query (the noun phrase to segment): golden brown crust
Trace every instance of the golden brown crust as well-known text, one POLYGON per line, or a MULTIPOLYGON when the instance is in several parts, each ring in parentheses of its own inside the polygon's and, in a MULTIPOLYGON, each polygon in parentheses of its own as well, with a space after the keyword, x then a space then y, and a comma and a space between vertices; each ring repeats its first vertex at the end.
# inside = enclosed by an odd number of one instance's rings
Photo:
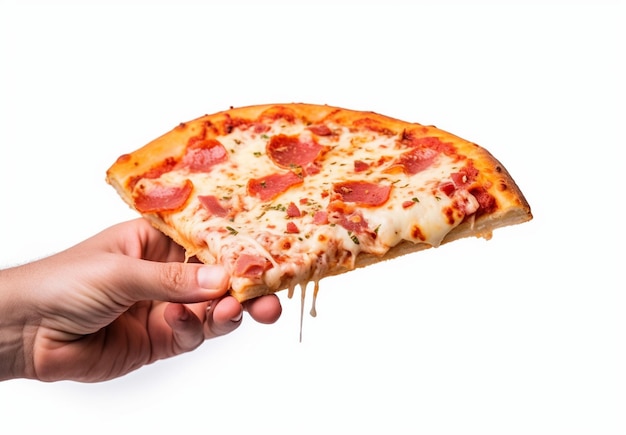
MULTIPOLYGON (((472 160, 478 172, 479 182, 496 201, 497 207, 487 213, 465 221, 450 232, 442 242, 447 243, 460 238, 474 236, 489 238, 493 230, 500 227, 521 223, 532 219, 530 208, 520 189, 503 165, 484 148, 435 127, 406 122, 371 112, 348 110, 336 107, 296 103, 288 104, 263 105, 234 108, 211 115, 207 115, 181 124, 137 151, 120 157, 107 172, 107 181, 113 186, 128 205, 134 207, 130 185, 133 179, 153 169, 156 162, 161 162, 169 158, 180 159, 190 138, 202 135, 205 139, 225 134, 240 120, 272 120, 278 115, 284 118, 304 119, 307 123, 314 124, 330 121, 351 128, 363 128, 386 134, 401 134, 406 130, 419 128, 425 136, 440 138, 443 142, 452 142, 459 153, 472 160)), ((163 221, 158 213, 142 213, 153 225, 185 248, 189 254, 198 256, 201 261, 211 262, 210 254, 204 255, 201 247, 196 246, 163 221)), ((418 244, 405 241, 392 248, 382 257, 361 253, 354 264, 358 268, 431 247, 426 244, 418 244)), ((241 301, 272 292, 263 286, 247 288, 234 296, 241 301)), ((285 289, 289 284, 286 279, 280 287, 285 289)), ((342 273, 346 270, 333 270, 330 274, 342 273)))

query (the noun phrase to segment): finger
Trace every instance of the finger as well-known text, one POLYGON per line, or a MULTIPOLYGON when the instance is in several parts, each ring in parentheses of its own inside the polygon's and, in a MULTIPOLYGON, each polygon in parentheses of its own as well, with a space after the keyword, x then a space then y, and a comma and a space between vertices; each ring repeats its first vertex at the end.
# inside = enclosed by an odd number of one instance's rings
POLYGON ((274 293, 269 295, 262 296, 255 299, 244 302, 244 307, 253 319, 260 323, 269 324, 276 322, 282 313, 282 307, 279 299, 274 293))
POLYGON ((241 323, 243 315, 243 308, 239 302, 232 296, 228 296, 213 302, 209 307, 207 311, 205 335, 207 339, 227 334, 238 328, 241 323))
POLYGON ((216 265, 189 264, 176 262, 168 263, 153 262, 136 259, 123 258, 122 265, 113 265, 115 273, 110 275, 117 277, 114 284, 114 290, 118 291, 128 304, 143 300, 154 300, 184 303, 201 302, 219 298, 225 294, 229 286, 229 278, 223 267, 216 265))
POLYGON ((163 314, 166 322, 172 330, 173 350, 176 354, 187 352, 197 348, 204 340, 203 324, 197 316, 183 304, 177 304, 173 303, 167 305, 163 314))

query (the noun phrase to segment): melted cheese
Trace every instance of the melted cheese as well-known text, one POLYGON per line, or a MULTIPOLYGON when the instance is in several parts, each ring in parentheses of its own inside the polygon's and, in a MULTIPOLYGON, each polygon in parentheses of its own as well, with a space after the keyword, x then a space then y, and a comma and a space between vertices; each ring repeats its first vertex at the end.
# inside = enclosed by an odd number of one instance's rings
MULTIPOLYGON (((301 185, 291 188, 266 202, 248 194, 246 187, 249 179, 262 177, 283 171, 266 155, 266 147, 270 137, 277 134, 298 135, 305 139, 313 136, 303 123, 285 126, 278 120, 267 133, 254 133, 253 129, 234 129, 230 134, 218 137, 230 157, 229 161, 217 165, 208 173, 195 173, 182 168, 162 175, 163 182, 175 183, 184 178, 191 180, 195 188, 194 195, 182 211, 164 215, 186 238, 201 246, 206 244, 205 257, 231 267, 242 252, 265 257, 273 265, 258 279, 232 276, 232 289, 255 285, 277 290, 284 276, 290 277, 288 286, 290 298, 296 285, 302 285, 302 299, 306 285, 312 279, 315 283, 315 299, 318 289, 318 281, 328 270, 351 269, 361 251, 381 256, 403 240, 437 246, 450 231, 464 219, 464 213, 445 214, 445 209, 455 209, 455 204, 464 203, 467 211, 478 207, 476 199, 461 189, 451 197, 437 190, 440 183, 460 168, 453 158, 441 153, 431 166, 412 176, 390 166, 407 149, 397 146, 398 137, 380 135, 373 132, 354 132, 337 125, 327 125, 338 134, 315 138, 319 144, 328 148, 320 161, 320 173, 306 175, 301 185), (370 230, 370 235, 350 232, 338 224, 318 224, 314 222, 315 213, 326 209, 333 184, 348 180, 366 181, 391 187, 389 199, 380 207, 358 207, 370 230), (199 202, 197 195, 215 195, 225 207, 234 209, 233 217, 219 217, 210 214, 199 202), (301 217, 289 217, 285 209, 293 202, 301 212, 301 217), (355 160, 370 164, 370 169, 355 173, 355 160), (300 232, 288 234, 286 224, 292 221, 300 232), (386 163, 376 165, 382 155, 386 156, 386 163)), ((315 316, 315 304, 310 313, 315 316)))

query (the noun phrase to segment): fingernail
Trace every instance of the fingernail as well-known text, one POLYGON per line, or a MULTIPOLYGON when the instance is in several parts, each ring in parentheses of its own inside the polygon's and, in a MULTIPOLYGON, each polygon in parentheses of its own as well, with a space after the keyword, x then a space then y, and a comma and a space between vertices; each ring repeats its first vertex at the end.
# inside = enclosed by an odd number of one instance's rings
POLYGON ((243 315, 243 310, 239 312, 239 314, 235 317, 230 320, 235 323, 239 322, 242 319, 243 315))
POLYGON ((221 266, 213 265, 207 265, 199 268, 197 275, 198 285, 203 288, 208 289, 222 289, 226 287, 228 282, 228 277, 225 271, 221 266))

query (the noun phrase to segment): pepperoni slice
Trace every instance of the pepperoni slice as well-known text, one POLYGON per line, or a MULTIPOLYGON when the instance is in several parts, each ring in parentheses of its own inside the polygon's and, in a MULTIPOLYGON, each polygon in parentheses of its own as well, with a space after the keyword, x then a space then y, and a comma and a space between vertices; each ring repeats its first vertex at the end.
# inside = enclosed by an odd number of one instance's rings
POLYGON ((187 168, 193 172, 207 172, 216 164, 226 161, 229 158, 227 152, 223 145, 217 140, 202 140, 193 143, 193 145, 187 149, 186 153, 181 162, 181 166, 187 168))
POLYGON ((299 166, 305 168, 314 162, 323 147, 313 140, 301 141, 298 136, 289 136, 281 134, 272 137, 268 143, 266 149, 267 154, 272 161, 280 167, 285 168, 291 168, 295 166, 299 166))
POLYGON ((469 192, 471 194, 475 197, 479 204, 479 208, 476 213, 476 217, 486 213, 491 213, 498 208, 496 200, 485 188, 481 186, 477 186, 477 187, 470 189, 469 192))
POLYGON ((245 254, 241 254, 237 259, 234 265, 233 275, 241 277, 255 278, 259 278, 263 273, 265 271, 271 267, 271 263, 264 257, 259 255, 245 254))
POLYGON ((396 163, 402 167, 405 173, 412 175, 416 174, 430 167, 433 163, 435 159, 439 154, 439 152, 430 148, 420 148, 418 147, 404 153, 400 156, 396 163))
POLYGON ((439 137, 431 136, 420 136, 420 133, 415 131, 404 131, 400 142, 405 146, 412 148, 428 148, 439 152, 443 152, 447 154, 453 154, 455 150, 453 145, 449 142, 443 142, 439 137))
POLYGON ((136 187, 134 199, 136 209, 142 213, 152 213, 177 210, 183 207, 192 192, 193 186, 192 182, 186 179, 183 185, 166 185, 156 182, 148 182, 145 180, 136 187))
POLYGON ((443 192, 449 197, 451 197, 455 191, 456 189, 455 185, 453 182, 447 181, 439 184, 439 189, 443 192))
POLYGON ((332 135, 332 131, 327 125, 323 124, 315 124, 317 125, 312 125, 308 127, 309 130, 315 134, 319 136, 327 136, 332 135))
POLYGON ((227 134, 231 133, 236 127, 243 130, 250 129, 255 133, 259 134, 268 132, 272 128, 269 124, 261 122, 256 122, 252 120, 241 118, 234 118, 227 114, 226 113, 224 124, 224 132, 227 134))
POLYGON ((473 166, 473 162, 470 160, 466 166, 462 168, 459 172, 451 174, 451 177, 456 186, 459 187, 466 186, 472 183, 476 178, 478 174, 478 170, 473 166))
POLYGON ((299 233, 300 231, 296 224, 292 221, 288 221, 286 225, 286 233, 290 233, 295 234, 299 233))
POLYGON ((360 160, 355 160, 354 163, 354 168, 355 172, 362 172, 367 170, 370 168, 370 164, 362 161, 360 160))
POLYGON ((441 141, 438 137, 419 136, 413 131, 404 131, 400 143, 404 146, 410 148, 398 158, 394 165, 401 167, 406 174, 413 175, 426 169, 432 165, 439 154, 443 153, 452 156, 455 152, 454 146, 450 143, 441 141))
POLYGON ((355 210, 353 206, 349 206, 341 201, 333 201, 329 203, 328 210, 328 222, 338 224, 349 231, 357 233, 365 233, 368 229, 368 223, 364 217, 360 210, 355 210))
POLYGON ((299 217, 301 216, 301 212, 299 208, 297 207, 295 203, 291 202, 290 202, 288 206, 286 211, 288 217, 299 217))
POLYGON ((318 225, 321 225, 329 223, 328 218, 328 213, 327 211, 319 210, 321 211, 316 211, 313 217, 313 222, 318 225))
POLYGON ((228 215, 228 210, 222 206, 222 205, 219 201, 216 196, 212 195, 201 195, 203 196, 198 196, 198 198, 203 207, 209 211, 213 215, 220 217, 224 217, 228 215))
POLYGON ((303 183, 303 178, 292 172, 287 172, 285 173, 276 173, 256 179, 249 179, 247 186, 248 195, 255 196, 264 201, 269 200, 284 192, 292 186, 303 183))
POLYGON ((347 181, 349 182, 338 183, 333 186, 333 191, 340 195, 341 199, 346 202, 353 202, 363 206, 380 206, 386 203, 389 198, 391 187, 390 185, 382 185, 361 181, 347 181))

